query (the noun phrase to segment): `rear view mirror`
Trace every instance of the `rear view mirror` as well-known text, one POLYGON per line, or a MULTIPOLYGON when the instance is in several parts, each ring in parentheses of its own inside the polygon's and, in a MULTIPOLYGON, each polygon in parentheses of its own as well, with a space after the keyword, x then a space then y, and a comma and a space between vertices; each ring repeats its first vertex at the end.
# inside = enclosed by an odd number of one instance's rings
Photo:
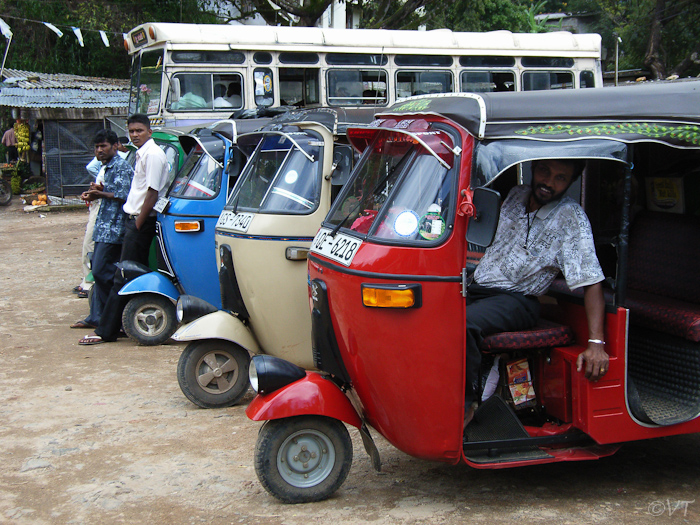
POLYGON ((351 146, 342 144, 344 145, 335 145, 334 149, 333 166, 333 171, 331 177, 331 184, 342 186, 348 181, 353 165, 353 150, 351 146))
POLYGON ((501 197, 497 191, 486 188, 478 188, 474 190, 472 202, 476 211, 476 215, 470 218, 467 230, 466 238, 468 242, 483 247, 488 247, 493 241, 498 224, 500 211, 501 197))
POLYGON ((171 103, 179 102, 181 93, 180 78, 174 78, 171 80, 170 93, 170 99, 171 103))

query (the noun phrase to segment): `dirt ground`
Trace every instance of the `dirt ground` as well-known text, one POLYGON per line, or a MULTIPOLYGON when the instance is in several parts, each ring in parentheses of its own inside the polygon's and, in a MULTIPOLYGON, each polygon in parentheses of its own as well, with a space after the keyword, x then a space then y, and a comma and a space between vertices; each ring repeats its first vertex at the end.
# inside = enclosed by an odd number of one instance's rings
POLYGON ((172 524, 284 524, 373 522, 379 524, 446 523, 539 523, 550 524, 619 523, 700 523, 700 436, 682 436, 626 445, 614 456, 598 461, 498 470, 480 470, 420 461, 399 452, 373 432, 384 464, 381 474, 373 470, 356 431, 351 431, 356 455, 347 481, 331 499, 311 505, 282 505, 266 493, 257 480, 253 466, 253 452, 259 424, 246 419, 243 406, 214 410, 198 409, 185 398, 177 385, 176 368, 181 346, 140 347, 127 340, 83 348, 76 343, 87 331, 69 329, 69 325, 87 314, 88 303, 70 292, 80 282, 80 253, 87 212, 24 213, 17 199, 0 213, 0 523, 43 524, 167 523, 172 524))

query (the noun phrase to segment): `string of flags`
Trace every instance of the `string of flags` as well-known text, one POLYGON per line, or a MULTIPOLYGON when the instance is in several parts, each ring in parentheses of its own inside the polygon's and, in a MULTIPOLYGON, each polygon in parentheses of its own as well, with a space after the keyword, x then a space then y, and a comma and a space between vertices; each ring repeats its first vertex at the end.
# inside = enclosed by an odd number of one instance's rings
MULTIPOLYGON (((52 23, 13 17, 7 17, 28 22, 32 22, 42 24, 56 34, 60 38, 64 37, 64 32, 53 24, 52 23)), ((12 39, 13 34, 9 25, 0 17, 0 32, 8 41, 12 39)), ((84 39, 81 28, 74 26, 68 26, 74 34, 80 46, 84 48, 84 39)), ((95 31, 99 34, 105 47, 110 47, 110 42, 106 31, 102 30, 93 30, 89 29, 86 31, 95 31)), ((125 40, 126 34, 121 32, 121 37, 125 40)), ((120 35, 120 33, 111 33, 115 35, 120 35)))

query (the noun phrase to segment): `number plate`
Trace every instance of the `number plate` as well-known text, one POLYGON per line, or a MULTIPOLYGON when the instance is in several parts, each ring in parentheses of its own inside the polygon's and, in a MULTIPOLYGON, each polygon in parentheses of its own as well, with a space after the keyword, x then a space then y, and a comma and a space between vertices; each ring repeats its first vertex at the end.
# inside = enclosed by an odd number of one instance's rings
POLYGON ((330 230, 326 228, 321 228, 315 237, 311 247, 311 251, 324 256, 346 266, 350 266, 354 257, 362 243, 360 239, 342 234, 338 233, 333 237, 330 230))
POLYGON ((156 212, 161 213, 163 213, 169 203, 169 198, 167 197, 160 197, 157 201, 153 208, 156 212))
POLYGON ((216 229, 232 230, 237 232, 246 233, 254 217, 254 214, 248 213, 234 213, 226 210, 221 213, 216 226, 216 229))

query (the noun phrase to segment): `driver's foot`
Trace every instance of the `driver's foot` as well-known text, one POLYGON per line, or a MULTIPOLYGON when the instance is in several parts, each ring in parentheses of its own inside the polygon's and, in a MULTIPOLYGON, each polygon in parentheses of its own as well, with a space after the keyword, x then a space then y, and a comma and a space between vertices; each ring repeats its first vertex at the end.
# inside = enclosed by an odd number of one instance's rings
POLYGON ((476 402, 473 402, 466 408, 464 417, 463 430, 466 429, 469 424, 472 420, 474 416, 475 411, 478 406, 476 402))

